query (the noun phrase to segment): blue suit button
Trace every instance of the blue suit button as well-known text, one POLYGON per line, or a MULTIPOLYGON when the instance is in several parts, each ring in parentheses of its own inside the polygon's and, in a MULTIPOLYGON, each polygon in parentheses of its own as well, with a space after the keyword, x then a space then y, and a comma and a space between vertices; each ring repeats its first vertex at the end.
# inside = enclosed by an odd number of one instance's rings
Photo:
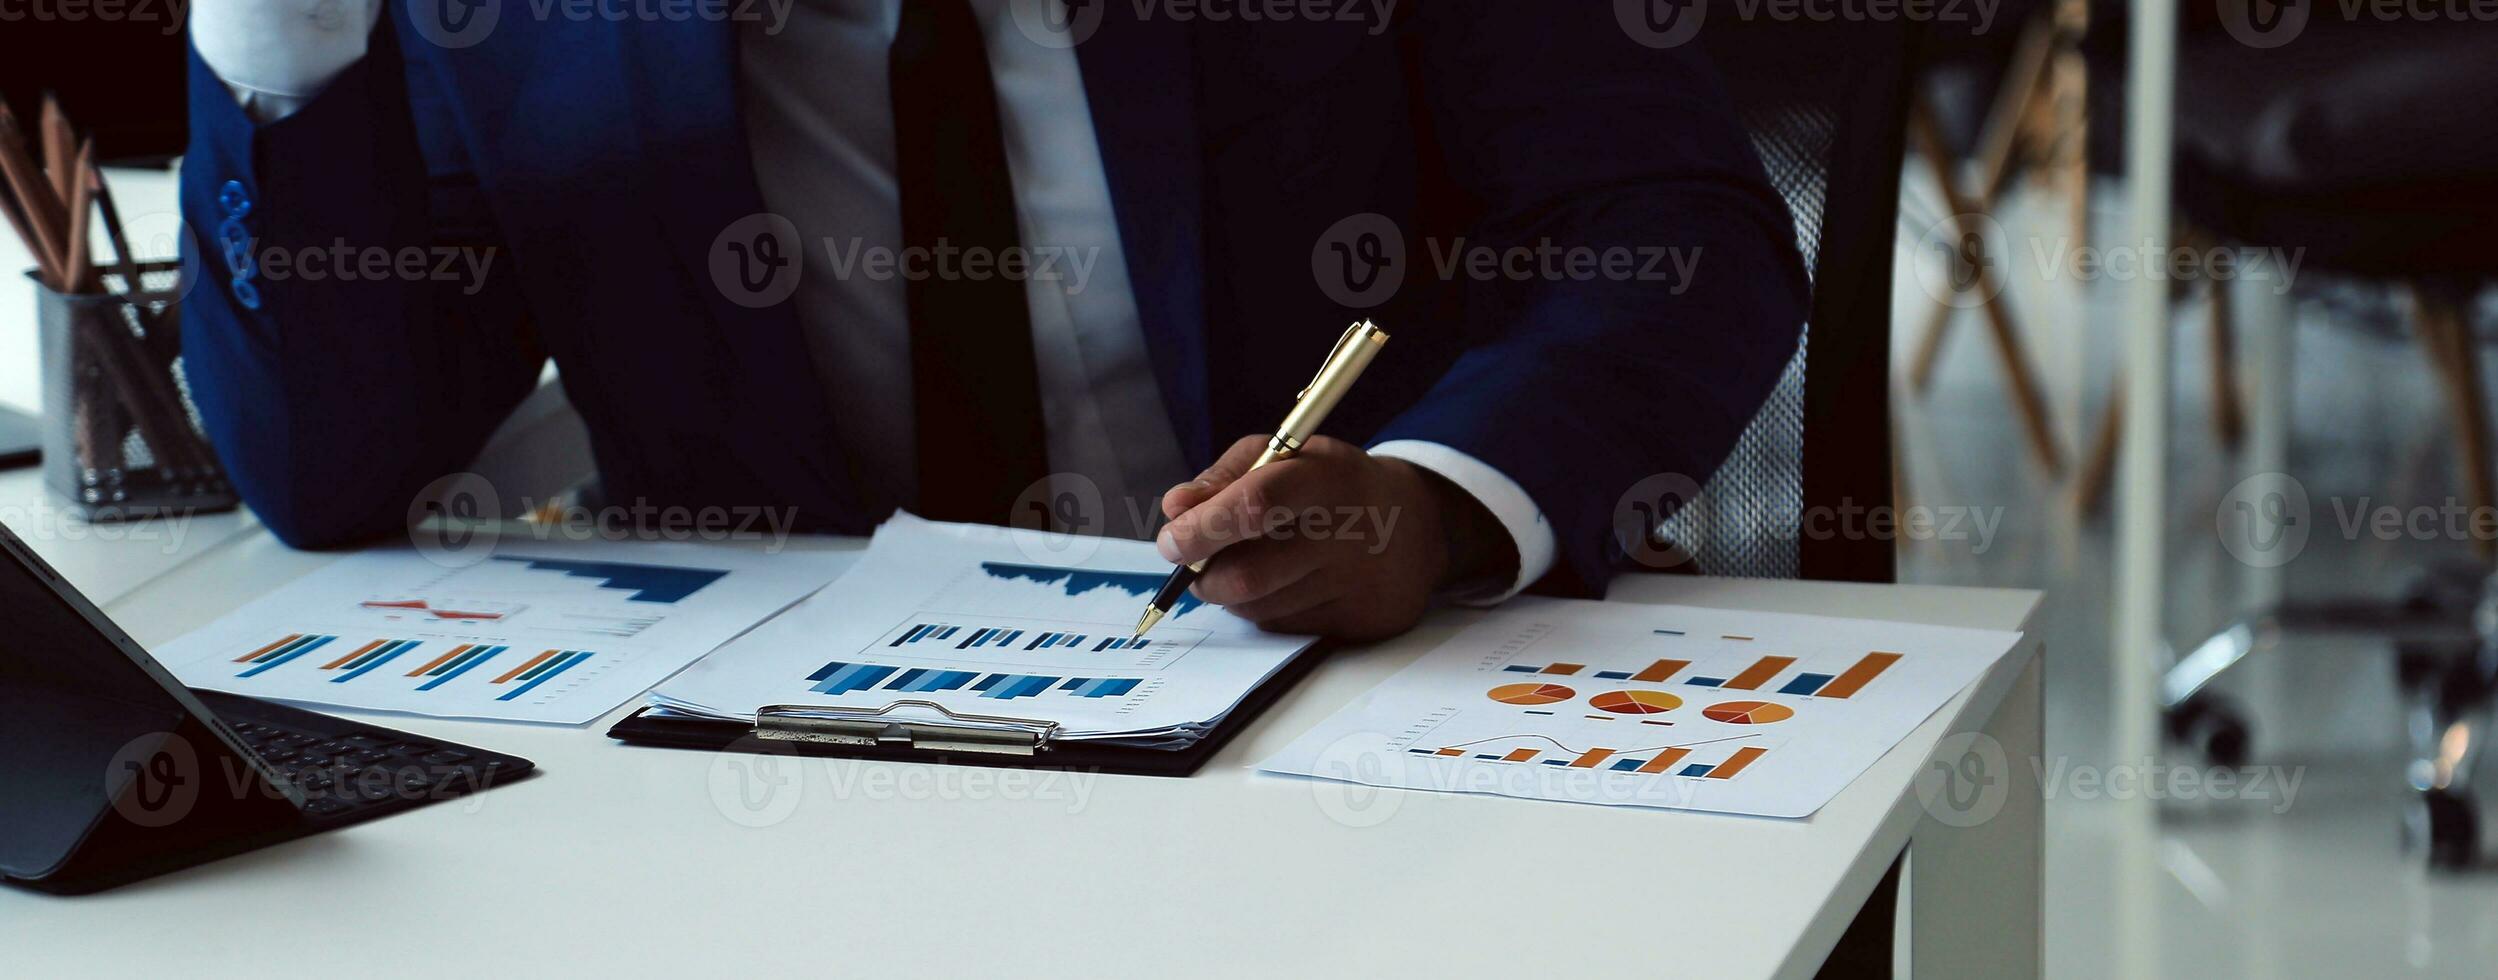
POLYGON ((225 260, 230 270, 239 276, 246 277, 254 274, 256 264, 251 254, 249 233, 239 218, 229 217, 219 225, 219 236, 225 260))
POLYGON ((222 186, 219 193, 219 203, 226 213, 232 216, 239 217, 249 213, 252 203, 243 185, 237 180, 228 180, 222 186))
POLYGON ((262 298, 255 284, 245 278, 238 277, 231 282, 231 292, 238 304, 248 310, 259 310, 262 304, 262 298))

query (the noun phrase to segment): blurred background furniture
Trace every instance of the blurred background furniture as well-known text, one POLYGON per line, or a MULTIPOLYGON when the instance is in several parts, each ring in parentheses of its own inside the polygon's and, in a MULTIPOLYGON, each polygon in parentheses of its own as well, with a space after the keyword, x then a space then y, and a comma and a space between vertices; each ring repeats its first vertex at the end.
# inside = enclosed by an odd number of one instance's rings
MULTIPOLYGON (((2301 270, 2383 282, 2408 296, 2408 320, 2447 408, 2466 506, 2481 514, 2497 505, 2484 374, 2469 316, 2473 298, 2498 277, 2498 137, 2485 122, 2498 112, 2498 67, 2480 34, 2435 23, 2382 23, 2318 17, 2288 44, 2258 49, 2218 25, 2190 23, 2181 42, 2176 110, 2176 199, 2187 234, 2179 242, 2302 254, 2301 270)), ((2432 864, 2451 868, 2480 861, 2479 804, 2468 791, 2498 677, 2498 583, 2489 575, 2493 541, 2476 537, 2477 563, 2427 568, 2397 599, 2269 602, 2166 667, 2158 697, 2169 735, 2224 765, 2242 764, 2251 749, 2245 716, 2207 689, 2228 667, 2292 634, 2334 633, 2379 636, 2392 645, 2415 758, 2406 777, 2418 794, 2409 824, 2432 864)), ((2215 364, 2235 358, 2226 338, 2242 327, 2274 354, 2259 371, 2271 393, 2253 400, 2260 442, 2286 441, 2292 372, 2287 335, 2292 328, 2287 300, 2239 323, 2225 301, 2214 304, 2215 364)), ((2245 519, 2276 523, 2289 513, 2278 489, 2259 489, 2245 519)), ((2285 446, 2272 446, 2252 470, 2277 473, 2285 446)), ((2215 384, 2234 396, 2237 380, 2216 368, 2215 384)), ((2322 512, 2288 519, 2323 521, 2322 512)))
POLYGON ((2053 477, 2063 476, 2067 462, 2002 283, 2006 256, 1987 254, 2005 243, 1990 240, 1986 226, 2023 180, 2054 187, 2066 197, 2072 239, 2087 242, 2090 228, 2086 96, 2090 82, 2081 49, 2090 21, 2089 0, 2014 0, 1998 10, 1998 23, 2019 24, 2017 32, 1982 31, 1972 22, 1938 24, 1908 115, 1909 135, 1920 161, 1940 189, 1942 215, 1912 214, 1906 231, 1915 239, 1927 239, 1935 229, 1948 232, 1934 243, 1951 251, 1953 302, 1938 301, 1917 333, 1907 372, 1911 394, 1922 395, 1930 388, 1943 345, 1959 313, 1972 306, 1982 312, 1986 335, 2032 456, 2053 477))

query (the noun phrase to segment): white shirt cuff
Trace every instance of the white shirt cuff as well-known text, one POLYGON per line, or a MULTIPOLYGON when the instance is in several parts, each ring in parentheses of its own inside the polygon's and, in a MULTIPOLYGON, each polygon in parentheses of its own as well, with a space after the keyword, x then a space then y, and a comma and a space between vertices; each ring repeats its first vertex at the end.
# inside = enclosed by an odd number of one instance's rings
POLYGON ((382 0, 193 0, 189 22, 192 45, 255 122, 267 123, 280 119, 307 104, 335 77, 364 56, 382 0))
POLYGON ((1462 601, 1469 605, 1493 605, 1505 600, 1543 577, 1555 562, 1558 544, 1542 510, 1518 484, 1497 469, 1469 455, 1442 444, 1420 440, 1396 440, 1369 447, 1372 455, 1399 459, 1437 474, 1469 494, 1485 507, 1513 538, 1518 556, 1518 576, 1502 590, 1467 596, 1462 601))

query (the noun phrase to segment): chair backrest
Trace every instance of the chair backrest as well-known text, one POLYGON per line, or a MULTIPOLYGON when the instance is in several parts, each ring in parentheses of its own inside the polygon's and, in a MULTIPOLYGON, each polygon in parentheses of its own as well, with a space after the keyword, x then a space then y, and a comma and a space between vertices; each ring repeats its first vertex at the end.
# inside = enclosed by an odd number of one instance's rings
POLYGON ((1689 551, 1699 572, 1716 575, 1888 582, 1894 578, 1894 542, 1836 518, 1892 503, 1889 383, 1890 293, 1913 35, 1900 23, 1747 22, 1720 16, 1701 29, 1697 39, 1725 81, 1770 180, 1794 217, 1798 245, 1812 286, 1805 334, 1773 393, 1698 497, 1667 520, 1660 535, 1689 551))

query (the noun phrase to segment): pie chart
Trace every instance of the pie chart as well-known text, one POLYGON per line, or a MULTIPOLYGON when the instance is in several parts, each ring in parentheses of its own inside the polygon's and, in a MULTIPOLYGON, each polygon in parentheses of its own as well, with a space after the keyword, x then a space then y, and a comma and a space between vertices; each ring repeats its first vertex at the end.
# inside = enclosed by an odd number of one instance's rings
POLYGON ((1603 711, 1622 714, 1651 714, 1669 711, 1684 704, 1681 699, 1667 692, 1650 690, 1622 690, 1602 693, 1590 698, 1590 706, 1603 711))
POLYGON ((1730 701, 1711 705, 1703 709, 1702 715, 1709 720, 1732 724, 1766 724, 1782 721, 1793 717, 1793 709, 1781 704, 1759 701, 1730 701))
POLYGON ((1488 692, 1489 698, 1504 703, 1518 705, 1538 705, 1549 704, 1574 698, 1577 694, 1573 689, 1560 685, 1545 683, 1520 683, 1496 687, 1488 692))

